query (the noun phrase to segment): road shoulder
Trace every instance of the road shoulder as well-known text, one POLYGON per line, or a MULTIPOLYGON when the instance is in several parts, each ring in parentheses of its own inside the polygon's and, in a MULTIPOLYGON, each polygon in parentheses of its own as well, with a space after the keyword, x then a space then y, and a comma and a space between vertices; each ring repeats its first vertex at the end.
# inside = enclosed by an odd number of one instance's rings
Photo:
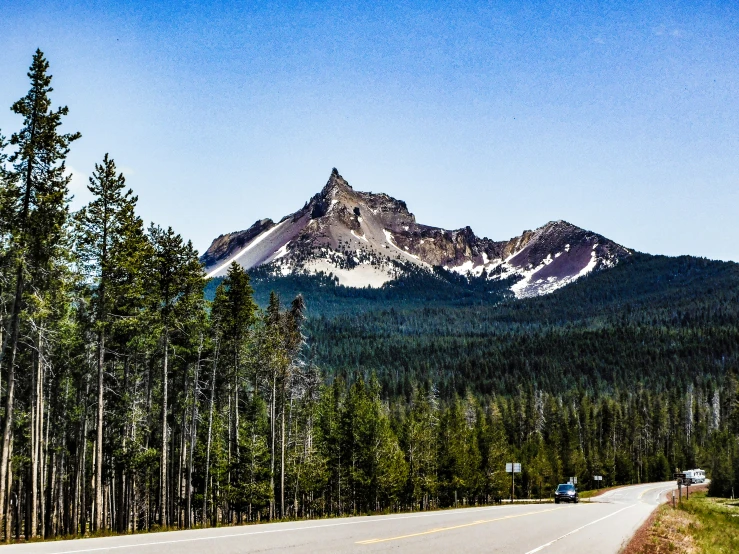
MULTIPOLYGON (((654 554, 677 551, 687 554, 698 553, 700 550, 690 530, 700 524, 696 516, 685 510, 673 508, 670 503, 672 493, 668 492, 660 498, 660 505, 648 518, 622 550, 620 554, 654 554)), ((707 490, 707 486, 694 489, 694 493, 707 490)))

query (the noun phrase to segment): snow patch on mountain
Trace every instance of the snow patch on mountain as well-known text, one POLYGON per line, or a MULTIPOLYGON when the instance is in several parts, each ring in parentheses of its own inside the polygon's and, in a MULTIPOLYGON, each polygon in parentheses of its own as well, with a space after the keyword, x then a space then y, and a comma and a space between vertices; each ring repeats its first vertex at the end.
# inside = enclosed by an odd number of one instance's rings
POLYGON ((369 242, 366 237, 366 234, 364 234, 360 236, 353 230, 351 230, 351 234, 358 239, 363 240, 363 241, 368 243, 369 242))
POLYGON ((289 242, 285 244, 276 252, 274 257, 272 261, 277 260, 283 257, 288 254, 288 248, 289 242))
POLYGON ((279 229, 285 222, 284 221, 272 228, 263 232, 251 241, 247 246, 206 274, 206 278, 211 278, 225 272, 230 264, 238 260, 243 256, 254 248, 265 239, 279 229))
POLYGON ((420 261, 419 256, 413 254, 407 251, 408 247, 407 246, 402 249, 393 242, 393 237, 391 232, 383 228, 383 232, 386 238, 386 241, 394 248, 405 255, 410 257, 416 260, 420 261))
POLYGON ((338 267, 326 259, 317 259, 309 261, 305 264, 304 269, 305 273, 312 274, 322 273, 328 275, 332 275, 337 278, 340 285, 356 288, 362 288, 366 287, 377 288, 381 287, 386 283, 393 280, 394 276, 382 268, 373 266, 370 264, 359 264, 350 269, 338 267))

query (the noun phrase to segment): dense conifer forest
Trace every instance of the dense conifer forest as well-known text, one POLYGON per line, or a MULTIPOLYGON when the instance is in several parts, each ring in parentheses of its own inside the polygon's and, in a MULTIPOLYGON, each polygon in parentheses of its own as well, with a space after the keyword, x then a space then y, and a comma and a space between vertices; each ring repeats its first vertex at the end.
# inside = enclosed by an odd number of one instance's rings
POLYGON ((590 488, 592 475, 603 475, 607 485, 669 479, 674 469, 702 466, 710 472, 713 493, 729 495, 739 477, 738 269, 735 263, 641 255, 542 298, 515 300, 508 291, 509 283, 439 272, 418 272, 377 290, 340 288, 332 275, 272 277, 266 269, 247 273, 233 263, 226 278, 207 282, 193 245, 170 228, 144 224, 136 211, 137 198, 108 154, 89 176, 90 204, 71 213, 65 159, 80 134, 62 129, 68 108, 53 108, 50 65, 38 50, 29 69, 30 91, 11 107, 20 125, 7 139, 0 134, 0 411, 2 426, 0 465, 0 537, 8 541, 199 526, 484 504, 511 494, 505 462, 521 462, 523 470, 514 492, 518 498, 549 497, 557 483, 576 475, 582 488, 590 488))

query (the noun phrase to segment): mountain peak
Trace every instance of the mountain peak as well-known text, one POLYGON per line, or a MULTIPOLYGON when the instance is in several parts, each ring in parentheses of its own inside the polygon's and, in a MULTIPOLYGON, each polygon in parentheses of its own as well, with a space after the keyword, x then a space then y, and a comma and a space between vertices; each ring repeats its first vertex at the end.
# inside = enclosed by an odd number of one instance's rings
POLYGON ((202 259, 209 277, 224 275, 232 260, 248 268, 267 264, 276 274, 305 273, 333 274, 341 284, 358 287, 379 286, 403 274, 414 267, 424 270, 440 267, 465 275, 484 276, 491 279, 519 278, 512 290, 518 296, 531 296, 550 292, 594 270, 614 265, 631 252, 606 238, 559 219, 507 241, 498 241, 476 236, 470 227, 450 230, 419 224, 404 202, 386 194, 355 191, 334 167, 325 186, 298 211, 285 217, 276 224, 268 219, 258 221, 245 231, 223 235, 215 240, 202 259))
POLYGON ((344 189, 353 190, 347 181, 339 174, 338 170, 334 167, 325 186, 324 187, 321 192, 321 196, 326 197, 330 196, 340 190, 344 189))

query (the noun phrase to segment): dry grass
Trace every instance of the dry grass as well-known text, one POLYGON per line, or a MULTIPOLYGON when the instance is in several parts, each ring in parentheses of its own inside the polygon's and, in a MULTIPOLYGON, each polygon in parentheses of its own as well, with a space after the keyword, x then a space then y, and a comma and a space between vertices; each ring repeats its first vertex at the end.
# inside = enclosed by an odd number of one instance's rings
POLYGON ((679 553, 691 554, 701 552, 694 539, 691 530, 694 526, 699 525, 696 518, 685 511, 673 509, 670 505, 663 505, 657 509, 647 522, 637 533, 632 540, 623 551, 624 554, 644 554, 679 553))

